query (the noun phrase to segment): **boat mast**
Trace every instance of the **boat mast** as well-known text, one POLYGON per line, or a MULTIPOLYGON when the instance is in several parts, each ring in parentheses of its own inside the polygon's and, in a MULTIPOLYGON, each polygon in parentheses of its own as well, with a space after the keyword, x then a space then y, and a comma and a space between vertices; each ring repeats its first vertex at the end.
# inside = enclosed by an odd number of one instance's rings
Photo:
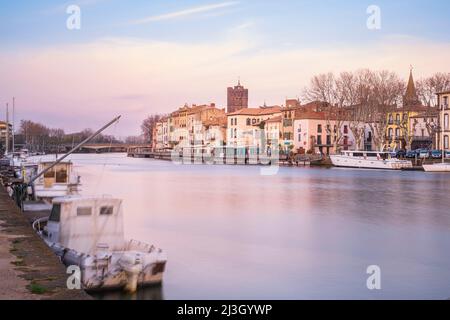
POLYGON ((63 156, 57 160, 50 166, 38 174, 30 180, 29 185, 30 185, 35 181, 41 176, 52 169, 58 164, 61 162, 71 154, 93 139, 110 126, 116 122, 122 117, 118 116, 105 125, 100 129, 94 133, 89 137, 80 143, 67 153, 63 156))
POLYGON ((10 104, 6 103, 6 134, 5 151, 6 156, 9 152, 9 105, 10 104))
POLYGON ((14 153, 15 149, 15 97, 13 97, 12 116, 12 150, 14 153))

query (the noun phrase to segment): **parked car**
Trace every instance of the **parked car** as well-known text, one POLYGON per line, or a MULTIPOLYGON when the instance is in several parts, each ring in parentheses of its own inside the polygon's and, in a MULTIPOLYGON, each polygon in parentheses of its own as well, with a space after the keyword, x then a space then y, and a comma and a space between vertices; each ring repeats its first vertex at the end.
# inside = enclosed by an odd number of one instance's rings
POLYGON ((405 158, 407 153, 405 150, 399 150, 395 153, 395 157, 398 158, 405 158))
POLYGON ((432 150, 431 153, 431 158, 435 159, 439 159, 442 158, 442 151, 440 150, 432 150))
POLYGON ((429 158, 430 156, 430 151, 427 149, 417 149, 416 152, 418 157, 421 158, 429 158))
POLYGON ((408 152, 407 150, 405 157, 408 158, 416 158, 416 156, 419 157, 419 153, 418 150, 409 150, 408 152))
POLYGON ((450 158, 450 151, 446 151, 445 153, 445 157, 448 158, 450 158))

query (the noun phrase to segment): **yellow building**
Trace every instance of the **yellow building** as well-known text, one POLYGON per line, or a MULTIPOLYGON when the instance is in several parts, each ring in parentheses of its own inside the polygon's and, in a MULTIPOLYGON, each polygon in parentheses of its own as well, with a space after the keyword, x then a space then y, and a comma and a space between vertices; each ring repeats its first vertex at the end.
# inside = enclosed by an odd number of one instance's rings
POLYGON ((413 118, 428 110, 428 108, 422 105, 417 95, 413 77, 411 70, 405 95, 403 97, 403 105, 399 108, 394 108, 387 115, 386 140, 385 138, 386 147, 392 150, 411 149, 415 136, 413 129, 414 127, 412 124, 413 118))

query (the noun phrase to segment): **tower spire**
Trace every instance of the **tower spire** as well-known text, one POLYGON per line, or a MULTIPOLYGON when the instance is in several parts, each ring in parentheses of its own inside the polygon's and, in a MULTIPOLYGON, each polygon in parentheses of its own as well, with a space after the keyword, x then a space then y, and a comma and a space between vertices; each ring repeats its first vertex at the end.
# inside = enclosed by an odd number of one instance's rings
POLYGON ((405 94, 403 98, 403 106, 412 106, 419 105, 420 103, 416 90, 416 89, 413 76, 413 67, 414 66, 410 65, 410 73, 408 82, 405 94))

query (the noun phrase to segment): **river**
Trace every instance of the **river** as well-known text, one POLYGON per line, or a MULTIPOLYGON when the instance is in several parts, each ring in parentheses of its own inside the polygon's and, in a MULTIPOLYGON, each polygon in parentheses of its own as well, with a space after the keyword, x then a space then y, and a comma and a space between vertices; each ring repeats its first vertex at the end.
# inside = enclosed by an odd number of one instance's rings
POLYGON ((100 296, 97 298, 178 299, 449 299, 450 293, 450 175, 419 172, 398 172, 344 169, 300 168, 281 167, 277 175, 262 176, 258 167, 232 166, 179 165, 157 160, 127 158, 125 154, 78 154, 71 157, 82 180, 82 194, 107 194, 124 199, 125 227, 126 237, 154 244, 166 251, 169 259, 162 288, 145 289, 133 296, 114 294, 100 296), (365 282, 369 276, 366 272, 369 265, 378 265, 381 271, 381 290, 369 290, 365 282))

